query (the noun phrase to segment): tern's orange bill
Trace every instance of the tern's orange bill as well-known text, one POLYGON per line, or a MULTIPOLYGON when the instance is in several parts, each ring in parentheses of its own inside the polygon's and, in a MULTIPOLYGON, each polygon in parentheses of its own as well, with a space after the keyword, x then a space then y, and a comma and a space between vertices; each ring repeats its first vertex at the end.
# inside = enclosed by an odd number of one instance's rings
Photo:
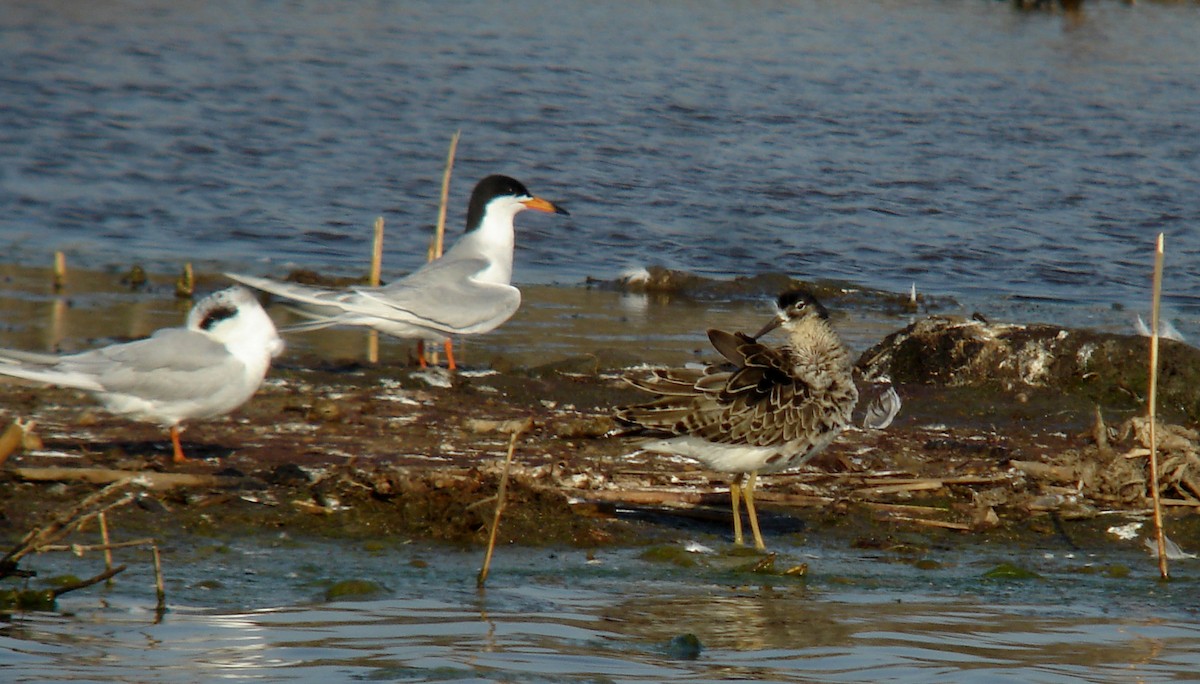
POLYGON ((549 213, 553 213, 565 215, 570 215, 567 211, 548 201, 539 197, 534 197, 530 199, 522 201, 526 208, 549 213))

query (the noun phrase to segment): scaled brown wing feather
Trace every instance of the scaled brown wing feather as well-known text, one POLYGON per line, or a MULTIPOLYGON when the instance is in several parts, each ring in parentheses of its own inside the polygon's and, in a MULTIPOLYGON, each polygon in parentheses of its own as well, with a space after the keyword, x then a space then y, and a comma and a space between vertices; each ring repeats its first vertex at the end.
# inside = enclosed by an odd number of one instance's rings
POLYGON ((726 359, 741 363, 735 372, 660 371, 645 381, 629 380, 634 386, 661 395, 657 400, 623 409, 617 415, 621 419, 639 426, 676 435, 692 435, 715 443, 766 446, 793 440, 804 434, 810 434, 821 419, 821 408, 810 401, 811 391, 808 384, 790 375, 790 363, 785 352, 765 346, 740 333, 732 334, 710 329, 709 336, 715 347, 726 359))
POLYGON ((753 345, 757 343, 743 333, 731 333, 717 329, 708 329, 707 334, 712 345, 723 357, 739 367, 744 366, 746 361, 743 347, 748 344, 753 345))

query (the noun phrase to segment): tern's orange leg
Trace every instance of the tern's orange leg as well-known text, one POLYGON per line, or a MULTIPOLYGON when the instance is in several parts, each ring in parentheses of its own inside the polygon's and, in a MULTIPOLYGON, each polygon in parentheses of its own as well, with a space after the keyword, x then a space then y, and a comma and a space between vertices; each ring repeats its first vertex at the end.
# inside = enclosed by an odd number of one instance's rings
POLYGON ((170 433, 174 450, 173 459, 172 459, 174 463, 184 463, 190 460, 183 453, 180 441, 179 430, 177 425, 172 425, 170 428, 170 433))
POLYGON ((424 340, 417 340, 417 352, 419 367, 423 369, 427 367, 424 340))
POLYGON ((448 337, 444 343, 444 348, 448 363, 448 369, 452 371, 456 370, 456 364, 452 349, 452 340, 448 337))

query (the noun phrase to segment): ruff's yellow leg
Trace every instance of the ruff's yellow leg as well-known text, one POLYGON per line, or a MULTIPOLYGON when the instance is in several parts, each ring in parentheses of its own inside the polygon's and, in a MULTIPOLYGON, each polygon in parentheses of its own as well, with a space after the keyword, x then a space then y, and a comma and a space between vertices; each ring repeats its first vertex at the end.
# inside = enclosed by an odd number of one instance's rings
POLYGON ((761 535, 753 498, 756 481, 757 472, 751 472, 748 477, 744 485, 744 498, 756 549, 760 551, 765 551, 766 547, 761 535))
POLYGON ((742 476, 741 473, 732 479, 730 489, 731 495, 734 537, 735 544, 739 546, 744 545, 744 540, 740 516, 740 506, 739 501, 742 476))

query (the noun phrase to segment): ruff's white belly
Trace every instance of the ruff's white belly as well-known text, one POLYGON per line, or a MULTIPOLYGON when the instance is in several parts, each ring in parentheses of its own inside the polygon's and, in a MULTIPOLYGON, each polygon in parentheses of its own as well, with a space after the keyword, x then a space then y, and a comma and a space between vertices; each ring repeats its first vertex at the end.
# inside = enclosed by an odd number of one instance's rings
POLYGON ((681 436, 656 440, 640 445, 648 451, 681 455, 698 461, 711 470, 729 473, 746 473, 753 472, 766 473, 777 472, 801 465, 829 445, 837 436, 841 429, 824 433, 812 442, 803 441, 771 446, 757 446, 718 444, 693 436, 681 436))

